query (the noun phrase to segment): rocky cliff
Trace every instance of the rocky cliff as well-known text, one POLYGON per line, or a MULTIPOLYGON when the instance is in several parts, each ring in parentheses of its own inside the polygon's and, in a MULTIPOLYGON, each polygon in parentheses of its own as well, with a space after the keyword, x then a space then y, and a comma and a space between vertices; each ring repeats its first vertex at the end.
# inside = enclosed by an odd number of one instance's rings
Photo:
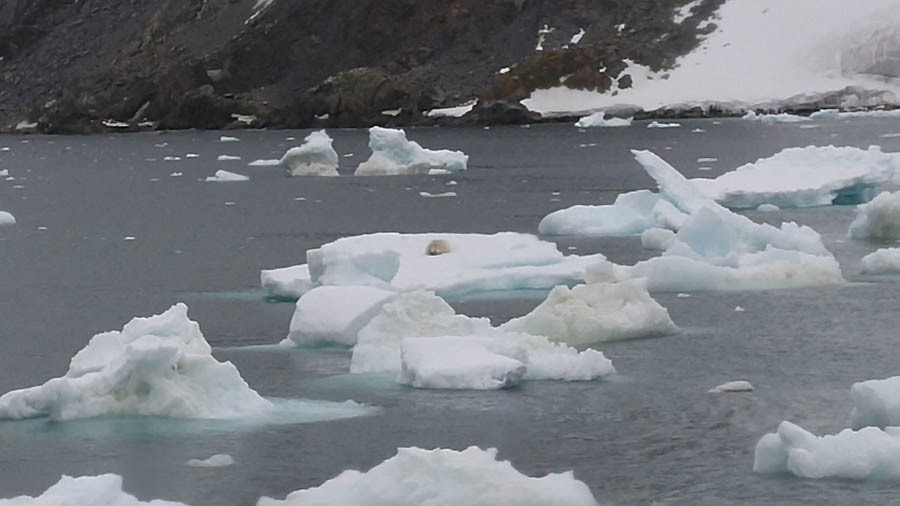
MULTIPOLYGON (((424 111, 480 100, 473 111, 459 122, 523 122, 534 118, 517 103, 534 89, 558 85, 606 91, 615 79, 618 86, 627 86, 624 58, 661 70, 697 45, 698 25, 713 13, 722 0, 693 1, 685 19, 678 24, 673 16, 688 0, 75 0, 6 0, 0 4, 0 129, 52 132, 96 132, 108 129, 349 126, 414 124, 440 121, 422 116, 424 111), (575 44, 571 38, 583 29, 585 35, 575 44)), ((704 22, 704 32, 715 27, 704 22)))

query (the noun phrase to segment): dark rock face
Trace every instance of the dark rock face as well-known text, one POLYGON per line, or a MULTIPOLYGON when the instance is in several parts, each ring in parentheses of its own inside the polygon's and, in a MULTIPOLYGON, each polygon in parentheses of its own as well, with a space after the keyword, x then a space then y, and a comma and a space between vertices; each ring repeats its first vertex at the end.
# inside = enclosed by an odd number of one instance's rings
POLYGON ((105 119, 128 123, 130 128, 223 128, 248 124, 236 120, 252 116, 252 125, 275 127, 398 125, 434 122, 421 114, 428 109, 457 105, 480 97, 480 104, 466 121, 518 123, 536 119, 516 103, 537 88, 560 85, 606 91, 615 80, 621 89, 630 85, 630 76, 620 75, 625 57, 660 70, 696 45, 697 24, 711 15, 723 0, 704 0, 682 24, 672 22, 674 10, 689 0, 275 0, 258 12, 255 0, 75 0, 6 0, 0 3, 0 129, 10 129, 23 120, 36 121, 44 132, 102 132, 105 119), (587 32, 577 45, 569 39, 582 28, 587 32), (543 51, 535 51, 540 38, 543 51))

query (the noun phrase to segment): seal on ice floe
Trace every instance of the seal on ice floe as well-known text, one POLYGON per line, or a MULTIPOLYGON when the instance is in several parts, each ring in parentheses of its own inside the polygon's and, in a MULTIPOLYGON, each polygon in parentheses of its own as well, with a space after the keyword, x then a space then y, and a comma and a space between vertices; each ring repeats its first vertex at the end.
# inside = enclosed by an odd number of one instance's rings
POLYGON ((433 256, 449 253, 451 250, 449 243, 445 240, 441 239, 436 239, 431 241, 428 245, 426 249, 426 255, 433 256))

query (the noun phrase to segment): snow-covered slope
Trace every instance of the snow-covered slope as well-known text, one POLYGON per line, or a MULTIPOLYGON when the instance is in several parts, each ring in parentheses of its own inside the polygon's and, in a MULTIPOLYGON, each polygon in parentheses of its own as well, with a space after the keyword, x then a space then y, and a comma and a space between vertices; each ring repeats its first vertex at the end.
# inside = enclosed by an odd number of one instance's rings
POLYGON ((842 90, 841 97, 827 105, 844 107, 873 106, 883 104, 900 104, 900 20, 896 14, 897 0, 857 0, 850 9, 844 0, 727 0, 717 11, 716 29, 692 52, 679 59, 675 69, 658 74, 631 63, 627 72, 633 77, 633 87, 619 90, 616 95, 573 90, 562 87, 536 91, 523 102, 529 109, 545 114, 597 110, 619 104, 631 104, 649 111, 669 106, 717 105, 726 109, 740 110, 750 107, 780 109, 795 104, 817 103, 824 95, 842 90))

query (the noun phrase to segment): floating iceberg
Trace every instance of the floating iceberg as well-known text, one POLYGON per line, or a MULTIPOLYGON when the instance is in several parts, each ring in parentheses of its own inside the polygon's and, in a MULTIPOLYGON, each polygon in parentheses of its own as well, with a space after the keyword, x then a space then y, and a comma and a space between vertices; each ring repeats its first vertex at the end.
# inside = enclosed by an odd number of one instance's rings
POLYGON ((328 136, 325 130, 311 132, 305 137, 303 146, 291 148, 284 154, 279 163, 284 166, 290 176, 338 176, 338 170, 339 161, 338 156, 332 145, 333 140, 328 136))
POLYGON ((400 291, 431 290, 443 297, 454 297, 475 293, 524 289, 549 289, 555 286, 576 284, 584 281, 585 268, 592 263, 606 260, 603 255, 563 255, 553 243, 542 241, 530 234, 504 232, 495 234, 443 234, 433 233, 417 234, 379 233, 343 238, 306 252, 311 282, 323 285, 365 285, 400 291), (447 250, 428 255, 429 246, 436 243, 444 244, 447 250))
POLYGON ((658 194, 645 190, 618 194, 614 204, 597 206, 579 205, 553 212, 542 219, 538 227, 539 233, 547 235, 572 235, 617 236, 635 235, 651 228, 678 228, 686 217, 658 194))
POLYGON ((491 506, 597 506, 596 501, 586 484, 576 479, 571 471, 534 478, 523 475, 507 461, 497 461, 497 449, 484 450, 473 446, 461 451, 445 449, 425 450, 417 448, 400 448, 395 455, 367 472, 348 470, 318 487, 291 492, 283 501, 262 497, 256 506, 340 505, 345 506, 421 506, 427 504, 442 505, 491 506))
POLYGON ((15 217, 10 213, 4 211, 0 211, 0 226, 7 225, 12 225, 16 223, 15 217))
POLYGON ((608 341, 660 336, 675 333, 678 329, 669 316, 668 311, 651 298, 647 290, 646 280, 636 279, 613 283, 594 283, 578 285, 571 289, 565 286, 560 286, 553 289, 544 302, 527 315, 511 320, 499 328, 504 331, 524 333, 546 337, 551 340, 577 346, 608 341))
POLYGON ((235 464, 234 458, 227 454, 217 454, 205 459, 191 459, 186 462, 186 465, 190 467, 213 468, 225 467, 235 464))
POLYGON ((853 147, 809 146, 784 149, 771 157, 743 165, 714 179, 692 179, 691 183, 704 194, 731 209, 752 209, 764 204, 771 204, 781 208, 818 206, 836 204, 856 204, 868 201, 874 196, 879 185, 889 182, 896 174, 900 174, 900 154, 883 153, 879 146, 871 146, 866 150, 853 147))
POLYGON ((855 429, 868 426, 884 427, 893 426, 900 426, 900 375, 880 380, 872 380, 854 383, 851 388, 851 398, 854 404, 851 414, 851 426, 855 429))
POLYGON ((396 296, 394 292, 368 286, 322 286, 313 289, 303 295, 297 302, 295 311, 290 323, 290 331, 286 339, 298 345, 309 346, 338 344, 352 347, 356 342, 358 333, 378 312, 384 304, 396 296))
POLYGON ((861 272, 867 274, 900 274, 900 248, 882 248, 863 257, 860 262, 861 272))
POLYGON ((222 142, 239 142, 240 140, 239 138, 231 136, 226 136, 222 135, 224 136, 220 136, 219 141, 222 142))
POLYGON ((881 192, 872 201, 857 207, 857 216, 851 224, 848 233, 849 237, 856 239, 892 240, 900 239, 900 192, 881 192))
POLYGON ((647 128, 663 128, 661 129, 670 128, 677 128, 682 125, 679 123, 668 123, 653 121, 647 125, 647 128))
POLYGON ((372 127, 369 131, 369 146, 372 151, 370 158, 358 166, 354 175, 364 176, 379 175, 403 175, 426 174, 435 169, 451 172, 466 171, 468 156, 459 151, 441 150, 431 150, 423 148, 416 142, 407 140, 405 132, 399 129, 390 129, 378 127, 372 127))
POLYGON ((96 334, 71 360, 69 369, 65 376, 48 380, 44 385, 9 392, 0 397, 0 419, 16 419, 47 416, 55 421, 108 415, 148 415, 181 418, 225 419, 252 416, 267 412, 273 405, 250 388, 230 362, 219 362, 212 356, 210 347, 200 331, 199 325, 187 318, 187 306, 179 303, 160 315, 144 318, 134 318, 120 330, 96 334))
POLYGON ((310 279, 308 265, 300 265, 260 271, 260 278, 261 286, 270 296, 281 299, 292 300, 298 299, 316 286, 310 279))
POLYGON ((732 381, 721 384, 709 390, 708 393, 716 393, 739 392, 749 392, 754 390, 752 384, 744 380, 738 380, 736 381, 732 381))
MULTIPOLYGON (((187 506, 182 503, 159 500, 154 500, 147 502, 141 501, 122 490, 122 477, 114 474, 105 474, 97 476, 72 477, 63 475, 59 481, 37 497, 21 496, 8 499, 0 499, 0 506, 142 506, 187 506)), ((573 482, 580 483, 570 477, 573 482)))
POLYGON ((248 163, 248 166, 256 167, 259 166, 277 166, 281 165, 281 159, 257 159, 248 163))
POLYGON ((379 311, 358 333, 355 347, 353 349, 350 372, 355 373, 388 372, 399 372, 401 368, 401 343, 404 338, 479 335, 490 335, 494 330, 487 318, 473 318, 455 313, 453 308, 442 299, 431 292, 418 291, 401 294, 381 306, 379 311))
POLYGON ((765 435, 756 445, 753 470, 760 473, 792 473, 800 477, 817 479, 826 478, 891 480, 900 480, 900 427, 888 427, 884 430, 874 427, 867 427, 857 431, 846 429, 837 434, 818 437, 790 422, 782 421, 776 432, 765 435))
POLYGON ((217 160, 220 161, 234 161, 241 160, 240 156, 233 155, 221 154, 222 155, 218 155, 217 160))
POLYGON ((249 177, 235 173, 223 170, 217 170, 214 176, 208 176, 205 181, 208 182, 236 182, 249 181, 249 177))
POLYGON ((620 127, 629 126, 632 124, 633 118, 619 118, 615 117, 609 118, 605 118, 605 113, 601 111, 581 118, 575 123, 575 126, 580 128, 595 127, 620 127))
POLYGON ((750 110, 740 119, 754 121, 759 121, 764 124, 771 125, 778 123, 793 123, 810 121, 811 119, 807 117, 799 116, 787 113, 773 114, 758 114, 754 111, 750 110))
POLYGON ((676 235, 672 230, 659 228, 651 228, 644 231, 641 235, 641 245, 643 249, 658 251, 664 251, 673 245, 676 240, 676 235))
POLYGON ((419 388, 452 389, 496 389, 514 386, 523 379, 534 380, 588 381, 615 374, 615 369, 611 361, 598 351, 589 349, 580 352, 562 343, 551 343, 545 337, 510 333, 491 333, 485 336, 460 336, 404 339, 401 344, 401 371, 397 382, 419 388))

